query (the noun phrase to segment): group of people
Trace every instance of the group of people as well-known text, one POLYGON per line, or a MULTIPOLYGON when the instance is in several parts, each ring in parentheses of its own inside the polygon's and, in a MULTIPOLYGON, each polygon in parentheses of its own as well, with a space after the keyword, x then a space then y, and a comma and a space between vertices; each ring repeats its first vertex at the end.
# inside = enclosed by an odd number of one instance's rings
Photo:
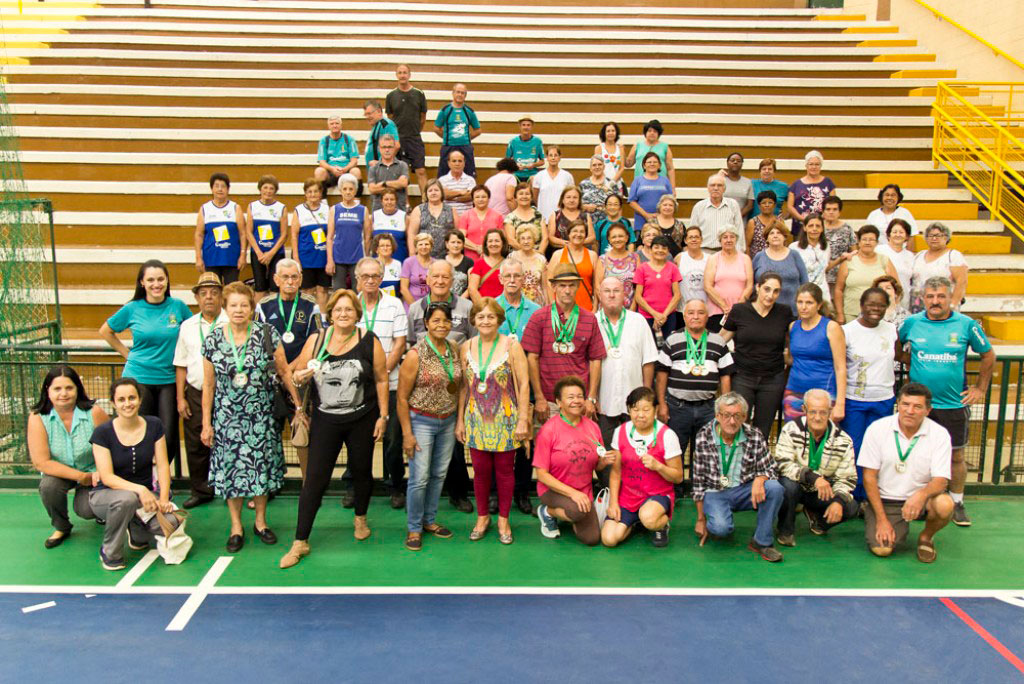
POLYGON ((354 510, 354 538, 367 539, 374 442, 381 441, 391 507, 408 511, 406 548, 420 550, 424 537, 453 535, 436 517, 443 486, 456 509, 472 513, 466 447, 473 465, 474 541, 485 537, 496 512, 498 541, 512 543, 511 506, 538 516, 544 536, 556 537, 564 521, 585 544, 617 545, 641 527, 662 547, 689 464, 701 540, 730 533, 733 510, 756 507, 758 522, 750 547, 770 562, 782 559, 774 544, 793 545, 795 509, 801 503, 815 534, 865 510, 871 550, 881 556, 907 528, 892 516, 894 502, 909 501, 899 515, 935 514, 919 540, 918 556, 935 559, 931 538, 940 523, 971 524, 963 504, 968 405, 983 399, 995 358, 979 324, 956 311, 966 290, 967 265, 941 222, 925 228, 926 251, 910 250, 916 226, 895 184, 879 191, 879 208, 856 233, 841 219, 842 204, 816 150, 806 154, 806 174, 789 186, 775 178, 775 161, 764 159, 755 180, 742 177, 743 156, 733 152, 685 221, 677 217, 672 156, 659 121, 650 121, 628 154, 614 122, 601 127, 588 178, 578 185, 560 165, 561 149, 542 145, 525 115, 494 176, 478 184, 472 142, 481 129, 461 83, 434 121, 443 143, 437 179, 426 177, 422 139, 428 104, 401 64, 395 91, 363 108, 371 129, 360 171, 357 144, 331 116, 315 174, 304 183, 305 201, 290 212, 277 198, 277 178, 259 179, 260 198, 243 210, 229 198, 230 179, 220 172, 209 179, 213 198, 198 211, 195 236, 198 314, 170 294, 167 267, 151 260, 140 267, 134 297, 105 323, 99 333, 127 362, 110 395, 119 415, 113 421, 89 400, 73 368, 52 369, 28 427, 33 461, 44 475, 40 490, 55 529, 46 546, 58 546, 70 531, 66 493, 75 488, 75 512, 107 520, 103 566, 122 567, 124 529, 130 545, 151 539, 157 528, 107 511, 117 497, 143 511, 170 511, 169 477, 144 478, 141 470, 179 459, 182 425, 191 490, 186 509, 222 496, 231 514, 227 550, 243 548, 245 503, 256 512, 252 532, 265 544, 277 543, 265 511, 284 479, 283 438, 294 444, 303 479, 295 538, 280 566, 293 567, 309 552, 312 527, 343 446, 347 455, 344 504, 354 510), (965 388, 967 350, 981 354, 977 384, 965 388), (896 398, 896 367, 909 363, 909 381, 896 398), (410 208, 407 190, 414 171, 422 202, 410 208), (237 281, 247 261, 253 268, 253 287, 237 281), (769 450, 772 427, 780 411, 786 421, 769 450), (325 197, 337 185, 342 199, 331 207, 325 197), (876 434, 883 424, 896 435, 891 443, 876 434), (594 501, 595 476, 609 494, 594 501), (622 175, 638 166, 628 192, 622 175), (116 336, 131 329, 131 349, 116 336), (539 507, 530 501, 535 472, 539 507), (931 444, 914 453, 919 436, 931 444))

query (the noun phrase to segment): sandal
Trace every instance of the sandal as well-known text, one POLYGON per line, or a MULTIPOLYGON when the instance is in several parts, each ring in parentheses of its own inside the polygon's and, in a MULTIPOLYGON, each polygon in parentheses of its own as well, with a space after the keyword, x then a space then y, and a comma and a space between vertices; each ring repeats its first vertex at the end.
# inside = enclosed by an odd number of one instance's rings
POLYGON ((422 548, 422 535, 415 533, 408 533, 405 542, 405 547, 411 551, 420 551, 422 548))
POLYGON ((469 536, 469 541, 478 541, 484 538, 489 530, 490 524, 489 522, 483 529, 478 529, 474 528, 471 532, 469 536))
POLYGON ((501 544, 508 545, 512 544, 514 541, 513 535, 510 530, 508 533, 499 533, 499 541, 501 544))
POLYGON ((423 527, 423 531, 431 534, 439 538, 450 538, 454 535, 450 530, 442 525, 436 523, 428 527, 427 526, 423 527))
POLYGON ((935 549, 933 540, 924 541, 919 536, 917 548, 917 557, 920 562, 925 563, 932 563, 936 560, 937 556, 935 549))

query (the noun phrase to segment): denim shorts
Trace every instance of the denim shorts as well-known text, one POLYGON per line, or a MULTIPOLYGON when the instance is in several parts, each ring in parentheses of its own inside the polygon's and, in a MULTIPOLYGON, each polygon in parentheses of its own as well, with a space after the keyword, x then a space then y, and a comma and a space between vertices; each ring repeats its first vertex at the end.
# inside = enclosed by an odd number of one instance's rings
MULTIPOLYGON (((625 508, 620 507, 621 514, 619 523, 620 522, 628 527, 639 524, 639 508, 635 511, 631 511, 625 508)), ((672 501, 667 495, 657 495, 646 498, 641 507, 648 502, 653 501, 661 505, 667 515, 671 515, 672 509, 672 501)))

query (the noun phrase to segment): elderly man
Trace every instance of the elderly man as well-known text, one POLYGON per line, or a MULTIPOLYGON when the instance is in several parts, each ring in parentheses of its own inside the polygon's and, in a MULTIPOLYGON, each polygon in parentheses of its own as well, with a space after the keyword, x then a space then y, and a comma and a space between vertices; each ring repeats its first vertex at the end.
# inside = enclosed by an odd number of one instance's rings
POLYGON ((951 472, 951 441, 947 431, 928 417, 933 393, 924 385, 910 381, 903 386, 897 396, 897 415, 878 419, 868 427, 856 464, 863 468, 863 481, 869 504, 865 512, 865 540, 872 553, 881 557, 890 556, 896 546, 907 539, 910 521, 925 519, 925 525, 917 540, 917 557, 921 562, 930 563, 936 559, 934 535, 948 524, 954 513, 954 501, 946 492, 951 472))
POLYGON ((726 225, 735 228, 737 235, 737 250, 745 251, 745 234, 741 211, 735 200, 724 197, 726 183, 723 175, 716 174, 709 177, 707 187, 709 197, 699 201, 693 206, 688 225, 700 227, 703 235, 702 248, 708 251, 720 251, 720 234, 726 225))
POLYGON ((333 115, 328 118, 328 127, 329 133, 319 141, 317 156, 318 165, 314 171, 314 176, 323 186, 323 196, 327 196, 327 190, 336 186, 339 178, 346 173, 353 175, 358 181, 362 178, 361 171, 358 167, 359 157, 357 144, 354 138, 342 132, 342 118, 337 115, 333 115))
MULTIPOLYGON (((257 319, 274 327, 281 337, 281 341, 288 363, 293 366, 309 336, 314 335, 323 327, 322 315, 315 298, 299 292, 302 276, 301 265, 288 257, 278 262, 273 280, 279 289, 278 294, 271 294, 261 300, 257 306, 256 315, 257 319)), ((308 452, 307 447, 295 447, 301 473, 304 478, 308 452)))
POLYGON ((471 175, 464 172, 466 165, 466 156, 460 150, 453 150, 448 157, 448 163, 451 172, 437 178, 443 189, 445 204, 451 207, 460 215, 472 207, 472 190, 476 185, 476 179, 471 175))
POLYGON ((519 135, 511 139, 506 148, 505 157, 512 158, 517 164, 519 169, 515 174, 518 180, 522 182, 527 182, 545 165, 545 151, 541 139, 532 134, 534 122, 531 116, 525 115, 518 120, 520 131, 519 135))
POLYGON ((421 135, 426 119, 428 104, 424 93, 410 84, 411 70, 407 64, 399 64, 396 69, 397 87, 386 96, 385 103, 386 112, 398 128, 400 147, 399 157, 415 172, 421 198, 425 196, 427 177, 425 166, 425 147, 421 135))
POLYGON ((610 444, 615 428, 629 420, 625 399, 630 392, 640 386, 652 388, 654 379, 655 363, 659 355, 650 327, 639 313, 624 308, 625 296, 623 282, 619 279, 610 275, 600 283, 599 294, 601 305, 597 317, 607 356, 601 364, 601 377, 598 410, 598 421, 604 443, 610 444))
POLYGON ((776 443, 775 459, 784 493, 783 503, 779 513, 777 542, 782 546, 795 546, 795 522, 797 505, 802 503, 811 533, 824 536, 831 527, 857 516, 859 512, 859 505, 852 495, 857 483, 853 439, 830 420, 832 401, 827 391, 813 388, 804 394, 805 416, 788 422, 784 426, 776 443))
POLYGON ((569 375, 579 376, 588 388, 585 409, 586 415, 591 418, 596 414, 601 381, 602 361, 607 356, 596 315, 576 305, 576 294, 581 282, 580 275, 571 264, 558 264, 548 281, 554 293, 554 302, 537 310, 531 317, 525 329, 521 343, 527 355, 532 390, 535 398, 534 418, 542 424, 550 415, 549 403, 555 402, 554 388, 557 380, 569 375))
MULTIPOLYGON (((412 347, 426 332, 424 318, 424 313, 431 302, 445 301, 452 305, 452 327, 447 339, 457 346, 477 334, 471 319, 472 302, 468 299, 451 295, 453 271, 451 264, 444 260, 436 260, 428 267, 427 284, 430 290, 428 295, 417 300, 409 306, 408 346, 412 347)), ((468 498, 470 483, 465 457, 465 449, 462 443, 456 442, 445 483, 451 503, 456 509, 470 514, 474 509, 468 498)))
POLYGON ((747 548, 771 563, 782 561, 784 556, 773 546, 773 530, 783 498, 783 488, 776 478, 776 468, 765 437, 754 425, 747 423, 748 407, 746 400, 735 391, 719 396, 715 403, 715 420, 703 427, 697 434, 693 460, 693 497, 696 503, 697 517, 695 531, 702 547, 709 536, 722 537, 731 534, 734 528, 733 511, 753 509, 757 511, 756 528, 747 548))
POLYGON ((227 318, 222 309, 222 282, 214 272, 201 273, 196 285, 192 290, 199 306, 199 313, 185 320, 179 329, 173 361, 175 372, 178 413, 182 417, 191 494, 183 505, 189 509, 212 500, 213 492, 208 482, 210 457, 210 449, 201 442, 202 425, 203 343, 214 328, 226 322, 227 318))
POLYGON ((452 93, 452 102, 444 106, 439 112, 434 123, 434 131, 442 140, 439 157, 438 178, 445 175, 449 172, 450 153, 457 150, 464 154, 465 172, 472 177, 476 175, 474 151, 471 141, 480 135, 481 131, 480 123, 475 113, 465 102, 468 92, 467 87, 461 83, 455 83, 452 93))
POLYGON ((933 392, 934 400, 929 418, 949 432, 952 444, 952 464, 949 490, 955 505, 953 522, 960 526, 968 526, 972 523, 965 510, 963 494, 967 473, 964 451, 968 441, 969 405, 983 402, 992 377, 996 356, 979 321, 952 310, 953 283, 947 278, 935 277, 926 280, 924 290, 925 310, 906 319, 899 332, 899 342, 907 346, 901 360, 910 364, 909 380, 926 385, 933 392), (976 383, 968 388, 966 378, 966 360, 968 348, 981 355, 976 383))
MULTIPOLYGON (((355 326, 366 331, 373 332, 381 343, 386 356, 386 366, 389 376, 389 419, 383 441, 383 473, 390 486, 391 507, 395 509, 404 508, 406 499, 405 493, 401 427, 397 418, 397 389, 399 366, 406 347, 407 317, 403 303, 399 299, 380 290, 383 270, 377 259, 364 257, 356 264, 355 271, 359 299, 364 313, 355 326)), ((342 502, 345 508, 354 508, 351 473, 347 468, 341 479, 344 491, 342 502)))
MULTIPOLYGON (((505 259, 500 266, 500 276, 504 292, 496 299, 505 312, 505 319, 498 332, 521 341, 527 324, 533 313, 539 309, 539 305, 523 295, 524 271, 522 264, 514 259, 505 259)), ((533 510, 530 498, 530 492, 532 488, 532 464, 525 444, 517 449, 514 464, 514 500, 519 510, 527 515, 533 515, 533 510)), ((497 500, 492 497, 492 507, 496 513, 497 500)))
POLYGON ((405 162, 396 158, 397 142, 392 134, 386 132, 379 141, 380 160, 368 168, 367 177, 367 188, 372 200, 371 212, 381 208, 382 193, 388 188, 395 190, 398 208, 404 211, 408 211, 407 189, 409 184, 409 167, 405 162))
POLYGON ((398 145, 399 133, 397 126, 389 119, 385 117, 381 104, 378 100, 368 100, 364 105, 364 116, 370 128, 364 154, 368 169, 379 162, 381 158, 380 143, 384 135, 390 134, 396 142, 396 149, 398 145))

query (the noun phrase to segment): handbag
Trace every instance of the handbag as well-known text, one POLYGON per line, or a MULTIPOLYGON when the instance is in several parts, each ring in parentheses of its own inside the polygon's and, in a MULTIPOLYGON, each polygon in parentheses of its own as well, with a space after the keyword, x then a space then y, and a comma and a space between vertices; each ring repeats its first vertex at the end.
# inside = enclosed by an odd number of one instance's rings
POLYGON ((602 526, 607 518, 607 512, 610 501, 610 490, 606 487, 600 490, 594 500, 594 509, 598 519, 599 527, 602 526))
MULTIPOLYGON (((291 411, 283 388, 280 381, 274 372, 271 381, 273 396, 273 403, 272 414, 274 419, 280 421, 285 419, 291 416, 291 411)), ((273 364, 275 357, 275 350, 272 345, 271 338, 271 326, 268 324, 264 324, 263 335, 263 343, 264 351, 268 354, 269 363, 273 364)))
MULTIPOLYGON (((292 446, 301 448, 308 447, 309 443, 309 427, 307 423, 299 419, 297 414, 291 419, 291 442, 292 446)), ((312 388, 307 388, 303 395, 301 407, 302 411, 308 415, 308 409, 312 392, 312 388)), ((314 345, 313 356, 316 356, 320 351, 325 341, 325 335, 322 329, 318 333, 317 341, 314 345)))
POLYGON ((177 518, 179 524, 175 528, 171 523, 161 512, 157 511, 156 516, 163 535, 154 535, 156 540, 158 553, 168 565, 180 564, 184 561, 193 545, 193 540, 185 531, 187 516, 186 511, 174 510, 169 515, 177 518))

